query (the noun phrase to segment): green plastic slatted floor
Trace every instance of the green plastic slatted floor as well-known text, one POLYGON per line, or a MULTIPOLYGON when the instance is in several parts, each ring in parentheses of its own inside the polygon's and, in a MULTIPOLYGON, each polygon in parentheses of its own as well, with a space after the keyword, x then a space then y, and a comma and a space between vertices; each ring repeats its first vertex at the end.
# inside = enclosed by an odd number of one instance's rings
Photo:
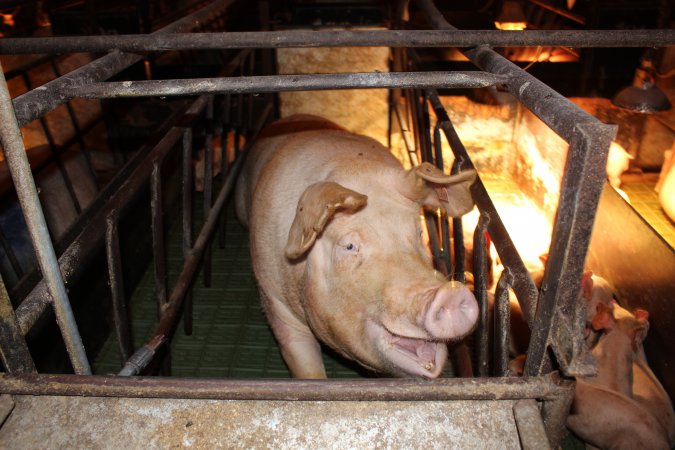
MULTIPOLYGON (((261 378, 284 378, 290 375, 281 358, 278 348, 259 305, 258 294, 250 262, 247 230, 240 225, 234 217, 232 206, 228 206, 225 249, 218 248, 217 236, 212 253, 212 281, 210 289, 204 287, 202 273, 195 284, 193 293, 194 315, 192 335, 188 336, 183 333, 183 322, 180 323, 171 345, 172 375, 180 377, 261 378)), ((153 331, 157 321, 157 306, 153 267, 149 266, 130 301, 130 311, 135 349, 141 346, 153 331)), ((116 336, 112 333, 92 365, 94 373, 101 374, 117 373, 121 368, 116 336)), ((180 218, 177 218, 169 232, 168 260, 170 287, 176 278, 182 263, 180 218)), ((328 353, 323 353, 328 377, 356 377, 363 376, 348 362, 328 353)), ((194 217, 201 217, 201 212, 197 206, 201 204, 201 198, 196 198, 194 217)))

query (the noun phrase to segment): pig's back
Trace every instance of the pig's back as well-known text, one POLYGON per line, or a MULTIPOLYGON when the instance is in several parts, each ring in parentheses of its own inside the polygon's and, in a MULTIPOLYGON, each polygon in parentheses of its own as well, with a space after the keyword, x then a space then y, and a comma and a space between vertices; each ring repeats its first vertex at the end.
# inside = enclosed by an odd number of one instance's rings
POLYGON ((284 148, 287 141, 297 139, 299 134, 330 130, 344 130, 343 128, 321 117, 305 114, 297 114, 274 122, 263 129, 256 138, 241 174, 237 182, 235 197, 237 218, 245 225, 249 224, 249 216, 253 193, 257 184, 261 172, 275 153, 282 148, 284 148))

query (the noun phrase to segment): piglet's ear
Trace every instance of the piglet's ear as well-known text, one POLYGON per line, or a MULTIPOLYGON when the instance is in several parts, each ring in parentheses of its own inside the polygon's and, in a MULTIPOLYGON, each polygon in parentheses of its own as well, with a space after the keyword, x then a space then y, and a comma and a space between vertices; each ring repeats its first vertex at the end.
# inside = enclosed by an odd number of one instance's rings
POLYGON ((311 248, 317 237, 321 233, 336 211, 355 212, 365 205, 368 197, 333 182, 320 182, 309 186, 302 195, 298 203, 295 217, 290 229, 285 254, 288 259, 296 259, 302 256, 311 248))
POLYGON ((408 177, 408 193, 404 192, 408 197, 420 203, 423 207, 431 209, 441 208, 451 217, 460 217, 473 209, 474 203, 469 189, 475 180, 477 173, 473 170, 466 170, 454 175, 447 175, 431 164, 425 162, 410 171, 408 177))

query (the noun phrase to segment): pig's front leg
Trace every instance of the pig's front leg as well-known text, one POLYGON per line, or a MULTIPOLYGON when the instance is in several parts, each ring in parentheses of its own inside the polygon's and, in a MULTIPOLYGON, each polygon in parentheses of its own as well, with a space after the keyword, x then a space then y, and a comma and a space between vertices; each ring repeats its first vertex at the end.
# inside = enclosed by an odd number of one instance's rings
POLYGON ((321 348, 319 343, 309 328, 294 317, 287 307, 282 302, 264 300, 269 322, 278 344, 283 358, 289 369, 293 378, 312 379, 323 379, 327 378, 322 358, 321 348))

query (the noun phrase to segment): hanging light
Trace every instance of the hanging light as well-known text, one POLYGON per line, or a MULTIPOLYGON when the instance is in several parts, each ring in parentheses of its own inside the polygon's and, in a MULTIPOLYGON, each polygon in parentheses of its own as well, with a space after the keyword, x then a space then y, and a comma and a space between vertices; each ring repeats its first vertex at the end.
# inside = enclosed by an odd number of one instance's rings
POLYGON ((669 100, 662 90, 657 87, 654 83, 654 73, 653 56, 652 51, 647 51, 641 61, 641 66, 638 70, 638 75, 641 71, 643 76, 637 76, 633 84, 622 89, 616 94, 612 100, 613 104, 622 108, 641 113, 655 113, 669 110, 672 106, 669 100))
POLYGON ((512 31, 519 31, 527 28, 527 20, 526 18, 520 2, 515 0, 506 0, 503 4, 500 12, 498 16, 495 20, 496 29, 512 31))

